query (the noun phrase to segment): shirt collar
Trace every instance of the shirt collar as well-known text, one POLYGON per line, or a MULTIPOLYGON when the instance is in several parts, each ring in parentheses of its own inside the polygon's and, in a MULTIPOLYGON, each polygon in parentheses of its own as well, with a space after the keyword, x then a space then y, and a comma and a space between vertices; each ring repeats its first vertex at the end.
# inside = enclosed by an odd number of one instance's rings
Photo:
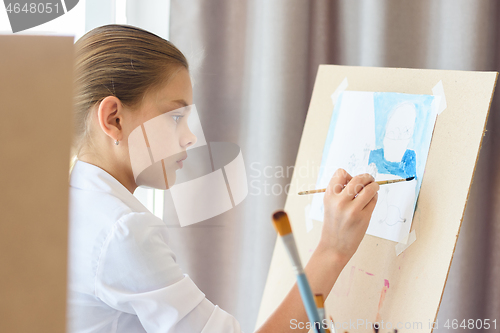
POLYGON ((109 173, 103 169, 97 166, 80 160, 76 160, 71 173, 70 180, 70 186, 73 187, 85 190, 107 192, 112 192, 121 196, 130 198, 133 194, 128 189, 109 173))

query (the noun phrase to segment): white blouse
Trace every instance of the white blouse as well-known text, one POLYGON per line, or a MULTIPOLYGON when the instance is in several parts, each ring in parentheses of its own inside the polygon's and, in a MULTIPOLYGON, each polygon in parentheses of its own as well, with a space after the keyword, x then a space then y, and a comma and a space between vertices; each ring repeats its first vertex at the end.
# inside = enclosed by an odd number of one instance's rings
POLYGON ((72 171, 70 179, 68 303, 68 332, 88 333, 141 332, 226 333, 241 332, 240 326, 234 317, 209 301, 187 274, 183 273, 176 261, 176 257, 168 245, 168 229, 164 222, 153 214, 115 178, 97 166, 77 160, 72 171))

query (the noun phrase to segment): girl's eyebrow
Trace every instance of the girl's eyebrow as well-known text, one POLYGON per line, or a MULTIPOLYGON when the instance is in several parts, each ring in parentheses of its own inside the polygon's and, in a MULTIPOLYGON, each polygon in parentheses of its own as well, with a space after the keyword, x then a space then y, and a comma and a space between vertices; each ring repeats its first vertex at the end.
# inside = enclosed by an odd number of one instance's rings
POLYGON ((187 102, 183 99, 180 99, 176 100, 172 101, 172 102, 180 104, 184 106, 188 106, 187 102))

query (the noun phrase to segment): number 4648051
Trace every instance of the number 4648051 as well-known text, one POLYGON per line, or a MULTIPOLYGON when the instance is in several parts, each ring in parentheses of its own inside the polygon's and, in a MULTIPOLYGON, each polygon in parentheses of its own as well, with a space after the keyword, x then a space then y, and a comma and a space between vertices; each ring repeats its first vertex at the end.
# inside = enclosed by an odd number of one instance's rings
POLYGON ((9 13, 18 13, 22 12, 27 13, 52 13, 53 9, 57 13, 59 13, 59 3, 53 3, 55 4, 49 3, 25 3, 23 7, 18 3, 8 3, 6 10, 9 13))
POLYGON ((456 319, 451 320, 449 319, 445 322, 444 327, 450 329, 458 329, 459 327, 465 329, 490 329, 497 330, 496 319, 492 320, 488 319, 467 319, 469 320, 463 319, 461 323, 456 319))

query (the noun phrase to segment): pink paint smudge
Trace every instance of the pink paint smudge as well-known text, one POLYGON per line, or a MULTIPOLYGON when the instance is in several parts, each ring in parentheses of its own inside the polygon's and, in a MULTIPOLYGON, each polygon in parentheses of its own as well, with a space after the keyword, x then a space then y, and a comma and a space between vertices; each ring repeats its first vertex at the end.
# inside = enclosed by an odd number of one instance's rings
POLYGON ((384 286, 382 289, 378 307, 378 309, 376 317, 376 322, 380 322, 381 320, 380 311, 384 302, 387 291, 389 288, 389 281, 386 279, 384 279, 384 286))
POLYGON ((346 296, 350 295, 349 294, 353 279, 355 270, 356 268, 357 267, 353 266, 351 268, 349 279, 349 284, 346 296))
POLYGON ((367 272, 365 272, 367 275, 374 276, 374 274, 367 272))

